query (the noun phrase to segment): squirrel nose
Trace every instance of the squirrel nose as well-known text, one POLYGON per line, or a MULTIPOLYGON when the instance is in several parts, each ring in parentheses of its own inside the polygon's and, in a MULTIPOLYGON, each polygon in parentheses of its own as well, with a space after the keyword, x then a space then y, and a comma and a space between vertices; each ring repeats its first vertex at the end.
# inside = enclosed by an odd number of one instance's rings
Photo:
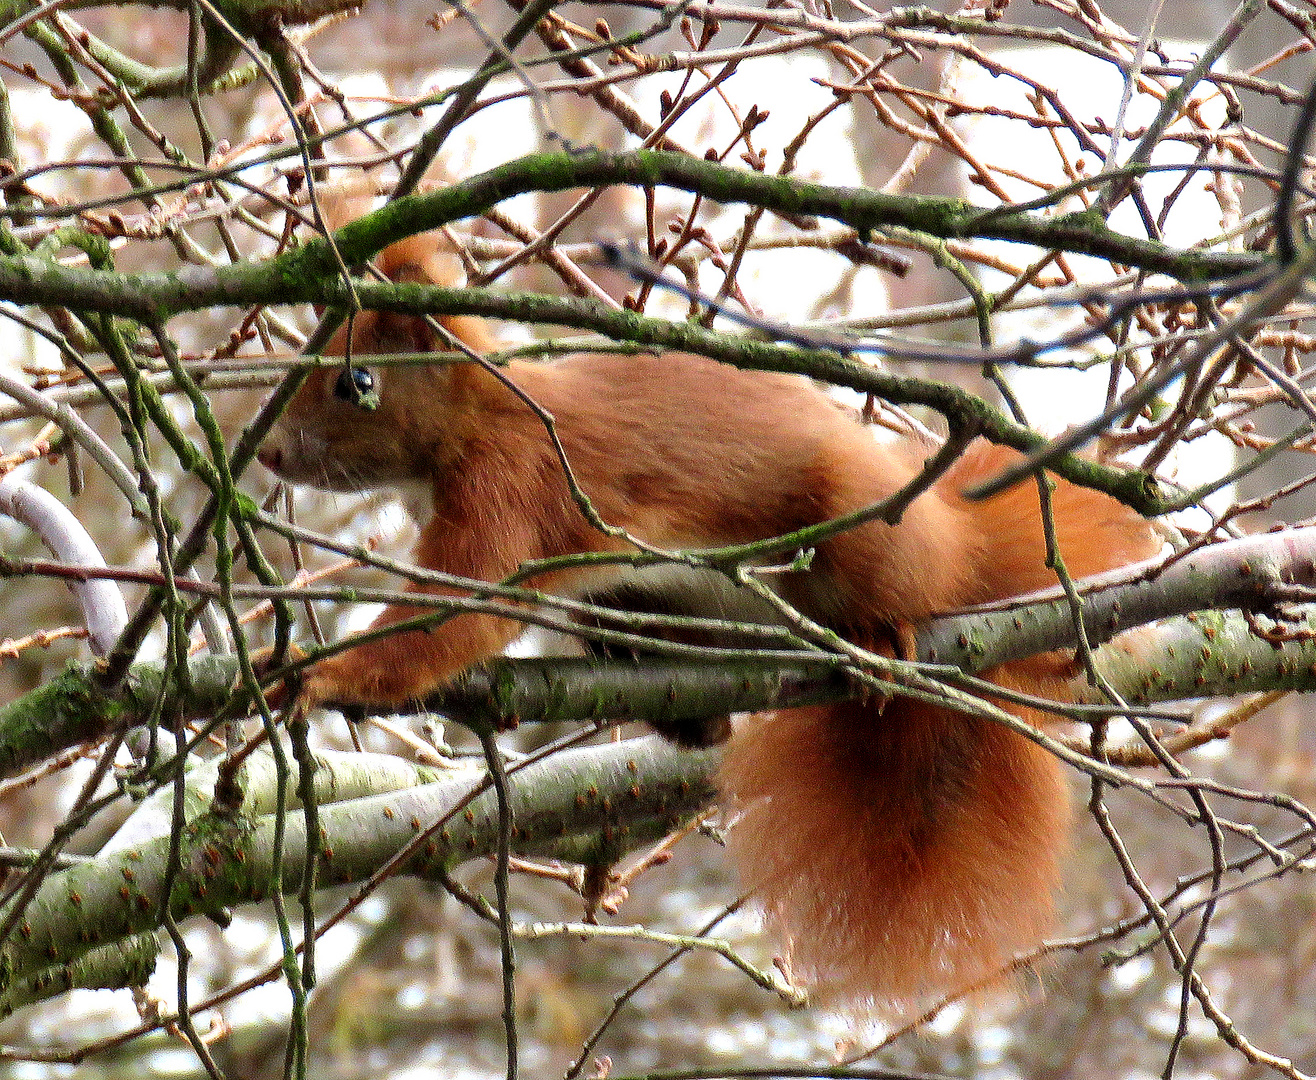
POLYGON ((282 461, 282 452, 279 447, 267 445, 261 447, 257 453, 258 460, 268 469, 276 473, 280 472, 282 461))

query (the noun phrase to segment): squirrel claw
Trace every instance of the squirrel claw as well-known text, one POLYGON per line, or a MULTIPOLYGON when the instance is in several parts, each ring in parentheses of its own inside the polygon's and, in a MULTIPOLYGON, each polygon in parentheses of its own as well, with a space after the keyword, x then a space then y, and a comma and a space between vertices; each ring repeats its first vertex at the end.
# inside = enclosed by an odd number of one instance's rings
POLYGON ((913 624, 905 621, 901 621, 891 625, 890 634, 894 658, 899 660, 908 661, 916 661, 918 653, 915 628, 913 624))

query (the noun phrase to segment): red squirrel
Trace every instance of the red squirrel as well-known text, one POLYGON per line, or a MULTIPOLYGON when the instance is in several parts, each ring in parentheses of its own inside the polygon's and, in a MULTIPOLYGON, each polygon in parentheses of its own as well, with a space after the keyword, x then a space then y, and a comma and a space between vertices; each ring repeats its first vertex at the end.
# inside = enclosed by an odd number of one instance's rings
MULTIPOLYGON (((1062 767, 1051 754, 999 724, 901 697, 785 710, 737 723, 726 750, 720 785, 741 816, 729 838, 743 876, 786 941, 793 974, 868 1009, 888 1015, 992 974, 1046 932, 1070 819, 1062 767)), ((574 474, 604 520, 665 548, 719 546, 776 536, 883 500, 917 475, 927 447, 880 443, 855 414, 805 378, 741 370, 692 355, 587 356, 548 362, 513 362, 504 374, 551 414, 574 474)), ((490 582, 506 579, 528 560, 571 553, 625 550, 626 545, 592 528, 574 502, 542 420, 493 375, 474 363, 365 367, 314 370, 265 442, 259 459, 283 479, 339 492, 392 486, 405 492, 422 525, 414 560, 423 567, 490 582)), ((858 643, 890 652, 891 633, 945 611, 1048 587, 1036 486, 1025 484, 984 503, 969 503, 958 492, 1002 468, 1012 454, 981 443, 908 508, 899 524, 867 523, 819 544, 808 569, 773 576, 774 588, 800 611, 858 643)), ((311 666, 296 705, 406 704, 508 645, 523 628, 510 618, 464 613, 428 631, 407 631, 359 644, 311 666)), ((1060 482, 1053 496, 1060 546, 1070 574, 1081 577, 1146 557, 1157 548, 1146 522, 1104 494, 1060 482)), ((613 567, 558 572, 531 582, 547 592, 573 596, 658 593, 656 610, 765 619, 759 606, 737 604, 737 590, 613 567)), ((365 311, 354 320, 353 356, 444 348, 419 317, 365 311)), ((461 270, 444 241, 426 233, 387 248, 377 263, 393 280, 452 284, 461 270)), ((1038 694, 1062 695, 1064 661, 1015 665, 991 677, 1038 694)), ((445 316, 439 322, 477 352, 494 346, 480 321, 445 316)), ((423 611, 395 605, 372 624, 383 627, 423 611)), ((325 351, 343 354, 345 330, 325 351)))

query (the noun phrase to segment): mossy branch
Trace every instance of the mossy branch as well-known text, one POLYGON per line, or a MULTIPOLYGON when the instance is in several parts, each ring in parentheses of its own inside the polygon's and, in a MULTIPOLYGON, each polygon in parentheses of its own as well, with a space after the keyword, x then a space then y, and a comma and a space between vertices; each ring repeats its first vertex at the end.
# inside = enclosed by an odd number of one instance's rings
MULTIPOLYGON (((1088 637, 1094 643, 1110 640, 1119 631, 1190 612, 1200 612, 1188 633, 1206 634, 1219 618, 1231 628, 1225 640, 1208 650, 1215 663, 1210 671, 1198 665, 1185 677, 1152 679, 1162 688, 1153 692, 1131 673, 1123 680, 1132 697, 1144 701, 1234 693, 1241 689, 1232 680, 1247 676, 1250 688, 1316 689, 1316 646, 1299 638, 1280 648, 1248 631, 1241 617, 1218 614, 1222 608, 1268 613, 1309 596, 1316 583, 1316 527, 1255 536, 1203 549, 1161 571, 1152 562, 1080 582, 1088 637)), ((606 663, 577 660, 495 660, 467 673, 423 703, 428 710, 509 726, 522 722, 636 719, 677 720, 839 699, 852 693, 840 656, 820 656, 816 665, 798 660, 720 661, 650 660, 606 663)), ((80 743, 97 740, 147 721, 161 691, 162 666, 140 663, 118 693, 100 688, 91 665, 73 666, 46 685, 0 708, 0 774, 12 773, 80 743)), ((937 619, 920 628, 916 637, 917 659, 974 673, 1049 649, 1073 647, 1076 637, 1069 607, 1055 596, 1040 596, 937 619)), ((220 657, 193 662, 186 692, 172 690, 166 697, 167 708, 210 717, 233 705, 237 661, 220 657)), ((1175 661, 1171 651, 1163 664, 1143 656, 1150 670, 1168 671, 1175 661)))
MULTIPOLYGON (((561 854, 580 861, 612 861, 635 846, 654 839, 710 802, 714 754, 677 751, 654 737, 558 753, 514 772, 511 797, 515 813, 514 850, 527 854, 561 854)), ((0 1013, 36 997, 37 975, 64 972, 112 944, 158 928, 170 838, 165 836, 48 876, 10 939, 0 950, 0 1013)), ((457 778, 321 806, 319 881, 323 887, 363 883, 401 852, 407 855, 397 872, 432 877, 458 862, 492 853, 498 837, 498 808, 490 790, 469 799, 480 778, 463 770, 457 778)), ((276 868, 272 865, 274 815, 251 817, 239 815, 199 814, 186 827, 169 907, 175 918, 220 914, 227 907, 268 899, 276 868)), ((300 888, 305 850, 304 819, 286 814, 280 884, 287 895, 300 888)), ((52 995, 65 989, 68 979, 44 975, 40 983, 52 995)))
MULTIPOLYGON (((815 215, 843 222, 865 235, 889 225, 945 239, 1000 239, 1093 256, 1193 283, 1221 280, 1263 268, 1268 257, 1259 253, 1184 249, 1115 232, 1089 211, 1047 217, 1003 208, 986 215, 982 208, 958 199, 885 193, 869 189, 824 185, 724 166, 673 151, 587 152, 577 154, 549 153, 528 155, 442 189, 404 197, 341 228, 334 239, 345 261, 357 265, 401 238, 483 212, 516 195, 620 184, 648 188, 667 185, 725 203, 742 203, 796 215, 815 215)), ((326 242, 316 237, 297 250, 263 262, 130 275, 61 266, 44 260, 19 256, 0 257, 0 294, 22 303, 64 303, 79 309, 128 314, 148 323, 184 311, 258 303, 331 302, 342 298, 332 281, 338 267, 326 242)))
MULTIPOLYGON (((764 342, 705 329, 694 323, 674 322, 610 308, 591 300, 519 292, 495 293, 490 291, 359 281, 355 291, 365 308, 440 315, 465 314, 592 330, 617 340, 702 355, 743 368, 801 374, 904 405, 924 405, 941 413, 959 430, 973 431, 1026 453, 1047 447, 1047 438, 1012 420, 980 398, 948 383, 892 374, 830 351, 764 342)), ((159 303, 191 310, 221 303, 315 302, 333 305, 347 300, 346 290, 339 279, 315 280, 310 265, 283 265, 290 276, 272 274, 274 263, 220 268, 185 267, 174 274, 129 275, 74 268, 28 257, 0 258, 0 294, 17 301, 60 304, 83 309, 133 310, 143 318, 154 318, 159 303)), ((1158 516, 1169 504, 1150 475, 1109 468, 1073 454, 1063 454, 1048 464, 1056 473, 1076 483, 1102 490, 1147 516, 1158 516)))

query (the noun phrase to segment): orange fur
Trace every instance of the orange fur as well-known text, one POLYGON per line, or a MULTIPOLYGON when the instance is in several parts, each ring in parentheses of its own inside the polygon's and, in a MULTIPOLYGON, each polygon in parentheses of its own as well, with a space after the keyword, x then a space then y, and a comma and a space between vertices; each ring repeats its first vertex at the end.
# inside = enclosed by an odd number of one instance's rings
MULTIPOLYGON (((721 782, 743 814, 731 840, 746 878, 786 936, 797 971, 886 1012, 990 972, 1046 927, 1069 815, 1063 777, 1053 757, 1000 725, 900 698, 785 711, 740 725, 728 750, 721 782)), ((695 356, 582 356, 550 364, 512 363, 505 373, 552 415, 573 470, 603 519, 663 546, 713 546, 773 536, 876 502, 908 483, 922 463, 916 447, 880 445, 850 412, 805 379, 733 369, 695 356)), ((337 490, 421 483, 429 493, 416 560, 425 567, 486 581, 502 580, 527 560, 573 552, 616 550, 619 543, 590 528, 572 500, 543 424, 508 388, 476 365, 383 366, 371 370, 380 405, 370 412, 334 395, 340 371, 315 372, 261 449, 261 460, 285 478, 337 490)), ((939 484, 913 502, 897 527, 870 522, 819 545, 810 570, 780 577, 780 592, 807 614, 864 644, 879 643, 936 612, 1030 591, 1053 582, 1044 564, 1036 490, 1025 484, 983 505, 967 504, 957 492, 1003 466, 1009 452, 976 447, 939 484)), ((428 632, 400 633, 353 647, 312 667, 298 704, 403 704, 505 647, 521 628, 515 620, 465 613, 428 632)), ((1104 496, 1061 483, 1054 498, 1063 552, 1076 577, 1142 558, 1153 550, 1146 524, 1104 496)), ((367 313, 355 321, 355 355, 436 347, 420 320, 367 313)), ((616 569, 564 572, 532 583, 563 595, 599 595, 614 590, 665 592, 668 579, 616 569)), ((455 272, 439 240, 421 236, 386 251, 383 264, 394 277, 450 283, 455 272)), ((686 584, 669 609, 765 619, 763 608, 686 584)), ((1055 663, 1002 671, 999 682, 1053 691, 1055 663)), ((479 323, 448 320, 449 327, 478 349, 488 344, 479 323)), ((390 624, 419 612, 403 606, 386 609, 375 625, 390 624)))
MULTIPOLYGON (((998 724, 902 697, 880 708, 861 702, 778 712, 738 729, 722 765, 722 786, 743 810, 730 842, 744 877, 786 939, 796 975, 879 1015, 897 1014, 948 989, 973 985, 1001 970, 1015 952, 1036 944, 1049 927, 1070 815, 1062 768, 1052 754, 998 724)), ((933 495, 959 508, 963 530, 954 546, 969 554, 968 591, 945 598, 945 608, 980 603, 1045 588, 1056 580, 1047 568, 1036 486, 1027 482, 984 504, 967 504, 954 493, 997 472, 1013 459, 1009 452, 979 444, 960 462, 933 495)), ((1062 482, 1052 496, 1059 543, 1071 575, 1087 575, 1154 554, 1155 545, 1145 523, 1111 500, 1062 482)), ((1044 696, 1065 698, 1064 662, 1042 658, 989 674, 997 682, 1044 696)))

